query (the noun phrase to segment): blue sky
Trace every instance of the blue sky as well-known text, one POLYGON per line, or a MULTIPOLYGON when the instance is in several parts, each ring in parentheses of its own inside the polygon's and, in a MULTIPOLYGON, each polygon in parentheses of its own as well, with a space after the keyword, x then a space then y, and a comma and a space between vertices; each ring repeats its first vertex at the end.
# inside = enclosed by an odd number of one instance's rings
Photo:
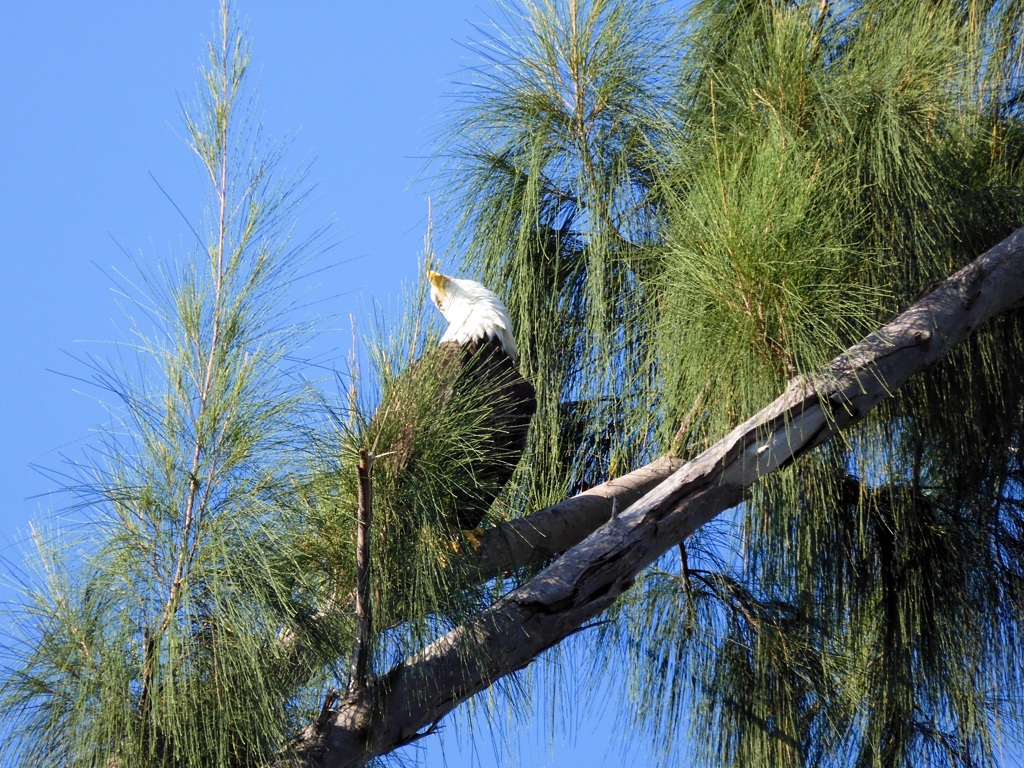
MULTIPOLYGON (((111 349, 106 342, 124 339, 124 318, 115 284, 118 273, 133 274, 132 258, 151 263, 189 252, 188 226, 174 206, 193 224, 200 214, 202 179, 183 137, 179 104, 193 98, 205 40, 212 34, 216 1, 171 3, 93 1, 88 3, 0 0, 0 254, 6 291, 0 306, 0 354, 5 363, 0 393, 0 553, 8 562, 19 563, 29 520, 59 517, 62 499, 46 496, 57 484, 33 466, 60 470, 63 456, 78 457, 105 416, 100 392, 73 377, 89 375, 77 358, 111 349)), ((259 100, 257 113, 271 139, 291 139, 284 165, 295 169, 311 159, 315 191, 301 218, 300 233, 331 222, 334 245, 323 260, 338 266, 319 275, 312 294, 321 312, 339 321, 321 340, 340 366, 350 344, 349 314, 363 319, 374 301, 386 302, 414 279, 425 230, 430 185, 422 173, 461 71, 474 60, 465 43, 480 37, 472 24, 487 24, 495 6, 460 0, 408 3, 278 3, 240 0, 235 7, 248 22, 259 100)), ((646 764, 646 752, 613 725, 615 690, 610 690, 596 707, 580 671, 566 660, 558 666, 574 706, 554 711, 546 698, 534 702, 534 722, 494 726, 513 735, 510 752, 493 742, 484 722, 455 718, 441 734, 415 747, 426 766, 624 764, 646 764)), ((0 599, 10 600, 11 588, 1 585, 0 599)))

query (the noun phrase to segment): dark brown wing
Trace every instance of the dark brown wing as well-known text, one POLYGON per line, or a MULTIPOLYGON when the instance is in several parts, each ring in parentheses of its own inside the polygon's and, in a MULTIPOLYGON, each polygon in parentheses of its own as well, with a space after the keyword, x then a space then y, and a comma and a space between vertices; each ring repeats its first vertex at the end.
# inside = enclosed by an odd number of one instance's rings
POLYGON ((475 488, 453 489, 457 520, 461 529, 476 528, 495 499, 510 479, 526 446, 528 429, 536 408, 535 389, 520 373, 514 362, 502 349, 498 341, 489 339, 482 342, 464 346, 452 343, 439 345, 444 353, 461 360, 456 366, 460 371, 456 386, 470 388, 487 400, 490 410, 487 427, 487 451, 476 470, 477 483, 475 488))
POLYGON ((463 529, 476 528, 513 472, 525 447, 530 421, 536 408, 535 392, 497 342, 488 340, 468 346, 444 342, 421 357, 392 383, 370 425, 369 438, 378 442, 376 453, 390 453, 386 460, 397 497, 405 497, 405 505, 416 504, 415 494, 432 485, 419 474, 432 472, 436 462, 447 458, 462 467, 461 481, 443 490, 451 510, 451 521, 463 529), (457 438, 445 442, 441 433, 463 429, 468 422, 473 422, 472 434, 464 442, 457 438), (451 454, 445 457, 434 455, 440 445, 451 454))

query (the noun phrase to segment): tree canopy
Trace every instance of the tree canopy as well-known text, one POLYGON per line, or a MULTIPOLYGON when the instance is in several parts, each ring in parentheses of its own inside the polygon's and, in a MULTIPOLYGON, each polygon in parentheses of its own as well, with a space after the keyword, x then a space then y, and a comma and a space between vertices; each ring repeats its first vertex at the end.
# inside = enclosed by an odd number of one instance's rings
POLYGON ((472 486, 485 435, 478 421, 484 390, 439 409, 430 370, 412 381, 401 373, 438 339, 422 293, 409 298, 406 318, 377 332, 367 370, 340 391, 307 383, 298 351, 312 329, 289 322, 289 284, 313 245, 287 239, 306 181, 281 176, 247 109, 248 46, 227 5, 186 130, 209 183, 209 207, 193 251, 177 263, 145 272, 139 306, 157 329, 139 338, 137 374, 96 360, 94 379, 121 402, 122 421, 84 458, 69 490, 90 525, 66 562, 67 532, 38 537, 39 572, 6 642, 0 706, 11 723, 3 754, 25 765, 356 765, 422 737, 459 701, 496 684, 514 709, 525 694, 517 670, 598 615, 583 637, 595 663, 629 678, 628 712, 664 757, 725 766, 998 766, 1003 744, 1020 742, 1024 702, 1024 481, 1020 237, 1006 239, 1024 223, 1023 6, 1019 2, 714 0, 681 5, 650 0, 526 0, 480 31, 479 65, 468 71, 436 161, 449 259, 505 297, 538 404, 524 460, 487 515, 491 527, 475 549, 449 523, 450 488, 472 486), (359 458, 371 456, 374 516, 369 543, 373 641, 365 679, 352 656, 369 619, 355 601, 359 458), (387 463, 405 424, 415 423, 427 457, 410 469, 387 463))

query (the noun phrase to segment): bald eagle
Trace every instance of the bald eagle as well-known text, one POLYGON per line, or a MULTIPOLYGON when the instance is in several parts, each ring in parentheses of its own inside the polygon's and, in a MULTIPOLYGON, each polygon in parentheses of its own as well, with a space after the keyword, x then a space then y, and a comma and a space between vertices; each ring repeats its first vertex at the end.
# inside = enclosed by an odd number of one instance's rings
POLYGON ((383 436, 380 450, 388 452, 392 478, 406 506, 422 503, 424 493, 433 497, 436 504, 446 509, 446 522, 466 531, 477 528, 497 496, 509 480, 526 445, 527 430, 536 408, 535 389, 518 371, 518 353, 509 314, 502 300, 477 281, 452 277, 428 271, 431 300, 449 323, 437 346, 422 355, 391 383, 371 424, 371 436, 383 436), (457 465, 458 483, 438 488, 435 478, 443 474, 433 471, 443 463, 457 465))

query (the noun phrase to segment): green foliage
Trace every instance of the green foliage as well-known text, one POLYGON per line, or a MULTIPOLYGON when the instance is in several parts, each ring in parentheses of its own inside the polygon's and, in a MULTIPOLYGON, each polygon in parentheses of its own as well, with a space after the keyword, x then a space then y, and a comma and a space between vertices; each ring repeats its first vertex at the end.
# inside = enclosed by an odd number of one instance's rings
MULTIPOLYGON (((519 458, 495 451, 495 387, 464 360, 452 360, 425 317, 425 290, 418 290, 405 322, 373 341, 370 377, 356 378, 339 403, 305 383, 301 351, 314 327, 292 323, 296 279, 316 242, 290 242, 290 229, 304 194, 302 178, 290 183, 275 173, 280 150, 264 148, 246 85, 249 48, 225 1, 196 104, 185 108, 187 135, 208 183, 208 204, 192 253, 148 271, 124 292, 135 299, 139 313, 130 319, 137 374, 124 371, 125 353, 113 361, 87 360, 96 384, 116 399, 111 424, 92 453, 73 467, 66 486, 86 524, 73 539, 65 529, 35 539, 37 574, 25 580, 25 596, 5 639, 0 704, 7 726, 0 756, 21 765, 118 766, 249 766, 270 762, 322 705, 325 685, 348 685, 358 620, 354 612, 357 460, 361 450, 375 455, 371 569, 374 646, 370 672, 383 671, 480 607, 501 585, 480 586, 463 556, 471 545, 458 530, 455 492, 474 488, 486 504, 502 490, 494 479, 519 458)), ((522 509, 512 488, 489 509, 491 523, 522 509)))
POLYGON ((75 469, 71 487, 88 522, 76 540, 38 538, 40 578, 32 582, 6 649, 2 704, 9 729, 3 756, 22 765, 121 766, 251 765, 271 757, 314 703, 294 679, 281 631, 299 632, 314 608, 315 585, 294 554, 298 520, 281 501, 293 488, 303 451, 301 426, 307 398, 288 376, 287 351, 306 336, 305 328, 288 325, 280 310, 289 303, 289 281, 308 244, 290 245, 286 234, 302 190, 273 175, 274 154, 250 155, 259 143, 249 129, 243 84, 250 54, 224 7, 217 42, 210 45, 200 104, 184 116, 193 148, 208 176, 211 201, 193 255, 143 277, 139 307, 154 324, 153 334, 135 324, 136 377, 122 372, 117 363, 91 362, 96 383, 122 401, 97 451, 75 469))
MULTIPOLYGON (((1020 98, 1023 73, 1019 3, 840 3, 706 0, 677 18, 666 4, 623 1, 531 3, 486 45, 493 64, 474 82, 451 155, 469 267, 504 282, 540 394, 536 454, 561 463, 554 475, 572 489, 662 450, 692 456, 771 400, 794 374, 815 370, 912 300, 920 292, 1000 240, 1024 220, 1020 98)), ((621 661, 634 683, 635 718, 670 754, 688 744, 702 763, 722 765, 989 765, 1001 738, 1021 724, 1022 618, 1020 552, 1019 450, 1024 392, 1016 363, 1022 354, 1021 318, 1012 315, 993 324, 840 443, 818 451, 760 487, 730 519, 686 543, 686 559, 669 558, 619 605, 599 665, 621 661)))
MULTIPOLYGON (((308 490, 307 531, 302 544, 311 567, 329 576, 329 592, 344 599, 353 592, 356 577, 354 556, 357 510, 356 464, 361 450, 373 457, 372 547, 371 556, 374 626, 381 634, 377 657, 388 663, 420 649, 435 637, 439 627, 455 625, 480 607, 488 594, 473 578, 463 555, 472 545, 457 526, 456 489, 479 489, 488 497, 502 489, 487 487, 489 472, 499 465, 519 460, 494 451, 494 407, 497 383, 474 377, 455 348, 438 346, 434 307, 424 307, 425 291, 419 290, 405 302, 410 309, 401 322, 380 326, 370 345, 370 374, 360 378, 373 385, 370 397, 353 384, 346 413, 335 415, 333 436, 321 442, 321 463, 308 490)), ((495 523, 512 514, 513 501, 500 495, 489 512, 488 522, 495 523)))
POLYGON ((505 24, 490 35, 482 50, 495 66, 476 71, 450 152, 460 162, 449 165, 459 204, 451 206, 467 231, 465 264, 488 285, 501 288, 518 335, 523 372, 538 387, 538 410, 531 433, 532 474, 529 496, 537 503, 550 502, 637 464, 653 422, 622 422, 622 414, 650 411, 654 375, 647 338, 652 320, 640 272, 646 272, 649 255, 641 246, 650 235, 649 222, 655 214, 646 157, 666 127, 662 93, 649 85, 656 76, 666 88, 671 78, 671 30, 650 3, 606 2, 528 2, 523 12, 507 7, 505 24))

